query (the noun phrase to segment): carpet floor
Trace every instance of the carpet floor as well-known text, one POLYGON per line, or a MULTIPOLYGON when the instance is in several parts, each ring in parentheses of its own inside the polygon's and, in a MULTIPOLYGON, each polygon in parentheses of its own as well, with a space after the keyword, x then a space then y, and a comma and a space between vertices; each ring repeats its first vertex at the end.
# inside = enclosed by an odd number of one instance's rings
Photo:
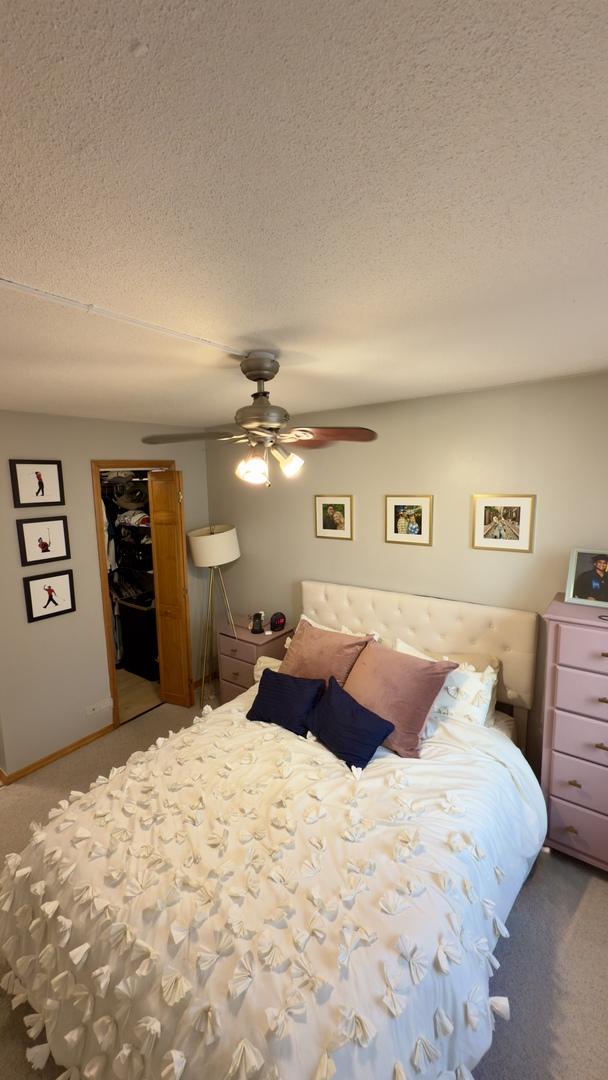
MULTIPOLYGON (((542 852, 508 919, 511 938, 499 941, 497 956, 503 965, 492 980, 492 994, 509 996, 511 1007, 511 1023, 498 1020, 493 1046, 474 1071, 475 1080, 606 1080, 608 1056, 608 875, 556 853, 542 852)), ((28 822, 46 819, 49 809, 72 789, 85 790, 95 777, 124 762, 133 751, 147 748, 156 738, 186 725, 199 710, 163 705, 89 745, 0 791, 0 855, 22 849, 29 839, 28 822)), ((9 998, 0 991, 0 1077, 10 1080, 31 1080, 32 1071, 24 1056, 27 1040, 22 1018, 29 1010, 26 1006, 11 1011, 9 998)), ((36 1075, 42 1080, 55 1080, 62 1070, 50 1062, 36 1075)))

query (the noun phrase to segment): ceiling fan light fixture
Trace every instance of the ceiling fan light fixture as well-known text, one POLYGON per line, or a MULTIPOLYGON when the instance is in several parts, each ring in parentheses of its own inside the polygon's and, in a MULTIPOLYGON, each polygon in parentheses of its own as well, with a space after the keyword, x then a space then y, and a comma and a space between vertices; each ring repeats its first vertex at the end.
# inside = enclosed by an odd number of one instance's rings
POLYGON ((258 486, 265 485, 269 485, 268 465, 266 447, 260 446, 252 449, 248 455, 239 462, 235 470, 235 475, 240 479, 250 484, 258 486))
POLYGON ((279 446, 272 446, 271 451, 272 455, 279 463, 283 475, 288 478, 292 478, 299 474, 304 463, 303 459, 293 452, 288 453, 286 450, 279 446))

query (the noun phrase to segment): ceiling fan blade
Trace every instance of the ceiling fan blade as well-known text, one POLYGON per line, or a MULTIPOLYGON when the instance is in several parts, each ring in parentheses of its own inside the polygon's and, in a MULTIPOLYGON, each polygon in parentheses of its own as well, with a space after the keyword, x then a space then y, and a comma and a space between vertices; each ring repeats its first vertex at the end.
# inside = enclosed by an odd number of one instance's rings
POLYGON ((156 444, 175 443, 199 440, 203 440, 226 441, 230 442, 239 441, 248 441, 240 434, 234 434, 228 431, 214 430, 177 433, 162 435, 151 435, 143 438, 142 442, 148 444, 156 444))
POLYGON ((306 450, 310 450, 327 448, 335 445, 335 442, 331 440, 322 439, 313 439, 299 440, 289 440, 286 444, 290 449, 295 448, 306 450))
POLYGON ((283 433, 279 436, 280 441, 292 444, 296 443, 303 448, 313 448, 313 441, 317 447, 324 444, 344 441, 353 442, 369 442, 377 439, 377 433, 369 428, 359 427, 304 427, 295 428, 283 433))

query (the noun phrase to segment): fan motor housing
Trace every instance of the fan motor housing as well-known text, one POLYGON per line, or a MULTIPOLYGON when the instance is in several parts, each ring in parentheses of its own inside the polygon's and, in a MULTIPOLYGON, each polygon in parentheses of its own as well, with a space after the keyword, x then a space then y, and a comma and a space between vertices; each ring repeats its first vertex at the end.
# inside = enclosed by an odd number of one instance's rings
POLYGON ((235 415, 235 423, 246 429, 266 428, 273 429, 279 429, 291 419, 289 413, 281 406, 270 403, 265 395, 255 396, 253 404, 240 408, 235 415))

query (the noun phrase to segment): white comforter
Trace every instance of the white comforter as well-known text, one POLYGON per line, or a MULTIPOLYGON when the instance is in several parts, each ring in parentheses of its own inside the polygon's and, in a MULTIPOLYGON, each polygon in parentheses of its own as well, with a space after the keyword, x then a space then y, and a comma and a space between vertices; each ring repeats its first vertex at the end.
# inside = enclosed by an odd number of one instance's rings
POLYGON ((508 1013, 507 999, 489 997, 495 942, 546 833, 545 806, 537 783, 519 751, 500 732, 451 721, 425 743, 420 760, 403 760, 382 749, 359 778, 314 740, 300 739, 278 727, 246 721, 254 689, 131 759, 85 794, 73 791, 43 826, 32 826, 32 841, 22 854, 8 856, 0 887, 0 941, 12 969, 3 980, 4 989, 36 1010, 25 1019, 31 1037, 46 1039, 26 1051, 34 1066, 42 1066, 50 1049, 66 1080, 175 1080, 371 1078, 466 1077, 490 1045, 495 1015, 508 1013))

